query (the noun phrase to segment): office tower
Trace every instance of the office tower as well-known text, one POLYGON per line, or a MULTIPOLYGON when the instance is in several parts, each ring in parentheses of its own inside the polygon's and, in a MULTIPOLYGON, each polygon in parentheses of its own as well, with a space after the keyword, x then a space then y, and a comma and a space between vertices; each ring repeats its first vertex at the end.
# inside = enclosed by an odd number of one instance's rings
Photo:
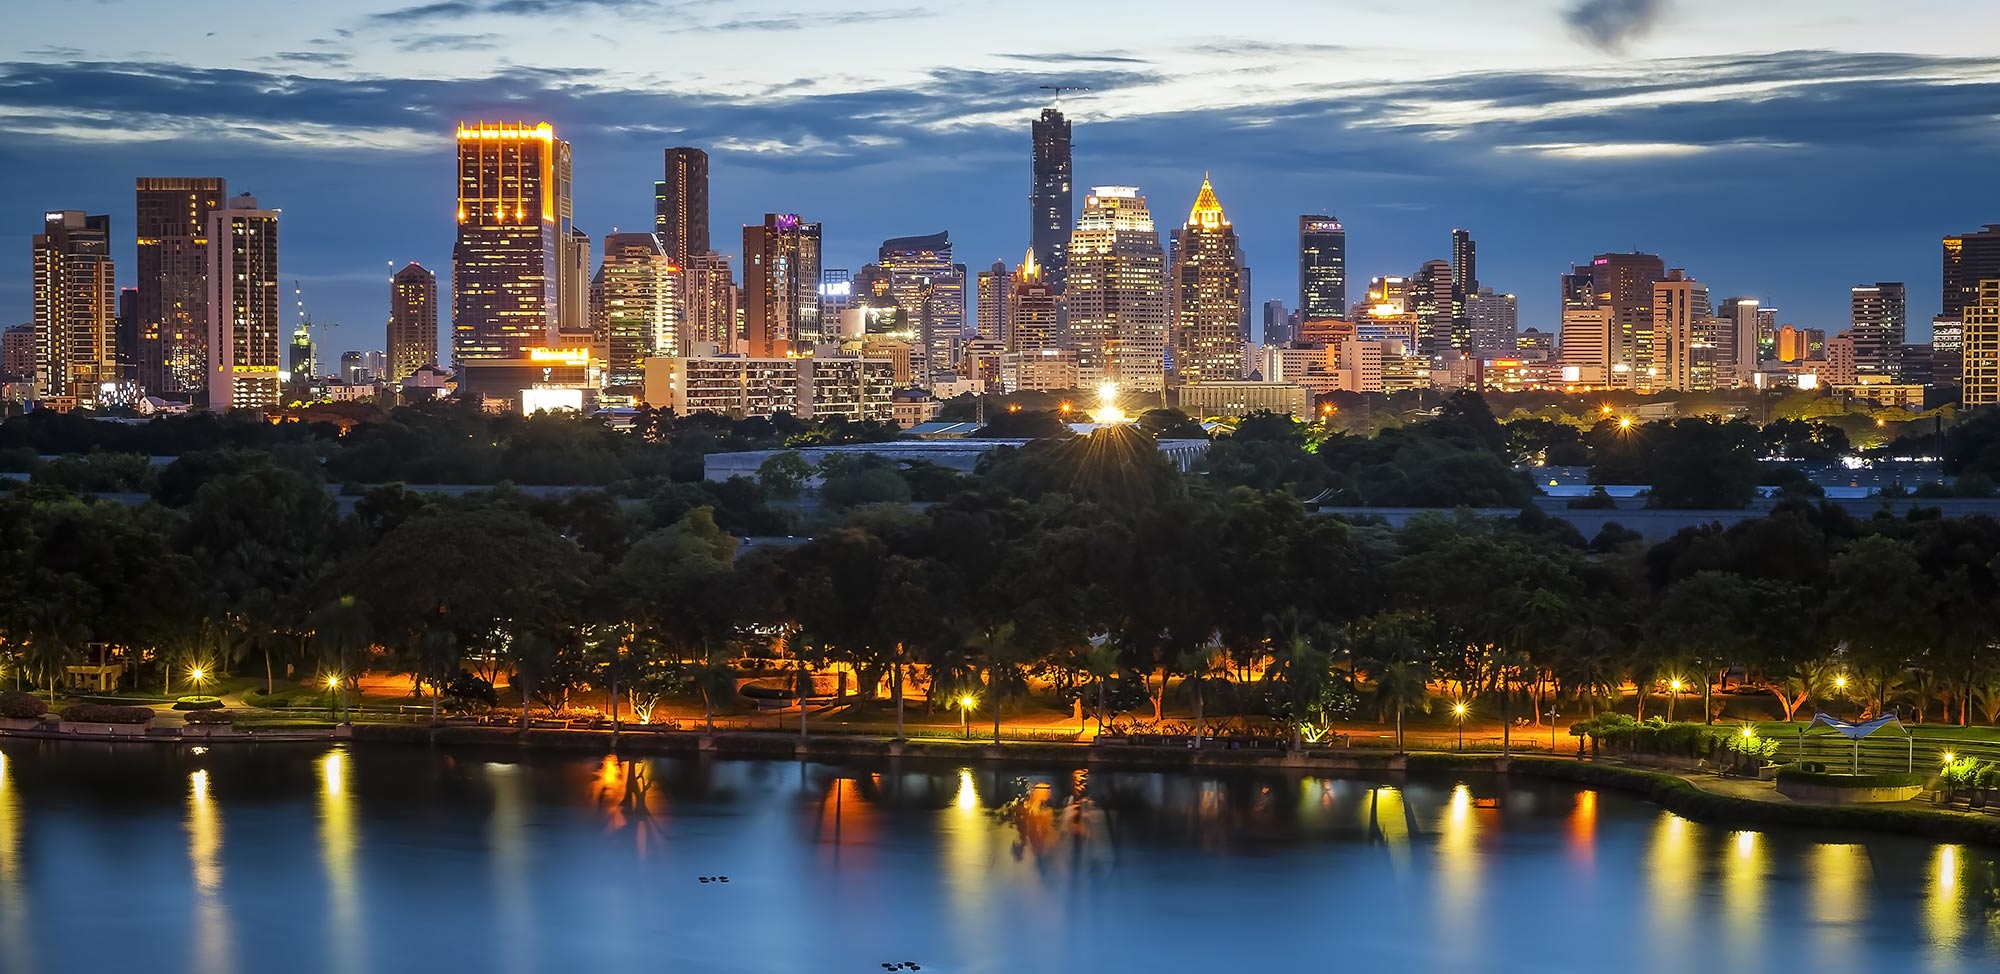
POLYGON ((1145 199, 1134 186, 1101 186, 1089 193, 1069 243, 1069 285, 1063 293, 1068 307, 1070 340, 1078 355, 1080 381, 1088 387, 1108 380, 1129 391, 1160 391, 1164 385, 1164 362, 1169 316, 1165 255, 1145 199))
POLYGON ((135 381, 138 360, 139 342, 138 292, 136 288, 125 287, 118 290, 114 330, 114 356, 119 381, 135 381))
POLYGON ((1717 338, 1717 388, 1750 387, 1760 364, 1760 323, 1763 317, 1761 303, 1755 299, 1744 297, 1733 297, 1723 301, 1716 314, 1725 323, 1717 338))
POLYGON ((1244 271, 1237 236, 1208 179, 1204 179, 1187 220, 1180 231, 1170 274, 1173 302, 1173 325, 1176 374, 1180 382, 1241 380, 1244 370, 1244 271))
POLYGON ((1652 303, 1653 320, 1651 330, 1656 353, 1654 370, 1637 382, 1642 388, 1676 390, 1713 389, 1713 355, 1712 334, 1702 320, 1710 317, 1710 303, 1707 287, 1675 268, 1654 285, 1652 303))
POLYGON ((647 358, 680 355, 678 287, 682 272, 668 259, 662 239, 652 233, 616 233, 605 236, 602 266, 603 345, 600 355, 604 363, 604 381, 608 388, 635 389, 644 383, 644 363, 647 358))
POLYGON ((1442 260, 1431 260, 1423 264, 1409 280, 1409 311, 1415 313, 1420 326, 1418 353, 1437 359, 1448 349, 1464 348, 1465 334, 1459 331, 1453 314, 1454 298, 1453 272, 1450 264, 1442 260))
POLYGON ((947 231, 934 234, 885 240, 879 250, 876 271, 886 277, 887 291, 917 331, 918 354, 911 365, 919 385, 928 385, 953 373, 959 345, 964 340, 966 266, 953 263, 953 248, 947 231))
POLYGON ((33 236, 33 319, 37 344, 37 393, 40 398, 73 399, 77 405, 97 406, 105 384, 116 382, 115 337, 115 268, 110 252, 110 217, 72 210, 46 212, 42 233, 33 236))
POLYGON ((1481 352, 1511 356, 1516 350, 1516 339, 1518 328, 1518 298, 1512 294, 1497 294, 1490 288, 1480 288, 1465 298, 1465 307, 1469 348, 1481 352))
POLYGON ((136 284, 138 293, 137 380, 149 393, 167 399, 191 401, 203 397, 207 365, 207 234, 210 213, 222 206, 227 192, 223 178, 142 177, 136 180, 136 284))
POLYGON ((1454 347, 1463 349, 1476 346, 1471 339, 1467 302, 1479 288, 1476 270, 1476 245, 1467 230, 1455 228, 1452 232, 1452 255, 1451 262, 1453 330, 1454 336, 1461 336, 1454 347))
POLYGON ((35 327, 32 322, 10 327, 0 334, 0 379, 8 383, 33 383, 36 375, 37 344, 35 327))
POLYGON ((1013 273, 1008 270, 1004 260, 996 260, 990 268, 980 271, 977 278, 976 332, 979 339, 997 341, 1004 345, 1009 342, 1007 328, 1011 320, 1011 312, 1008 305, 1012 298, 1015 282, 1013 273))
POLYGON ((391 278, 391 302, 387 330, 387 357, 386 379, 397 384, 424 366, 438 364, 439 343, 437 282, 434 273, 412 261, 391 278))
POLYGON ((724 353, 733 353, 737 346, 737 291, 728 255, 708 253, 691 256, 682 276, 684 353, 692 354, 694 345, 713 346, 724 353))
POLYGON ((1587 265, 1582 267, 1572 264, 1570 271, 1560 276, 1560 307, 1562 311, 1594 309, 1597 305, 1592 268, 1587 265))
POLYGON ((1055 293, 1060 294, 1066 289, 1069 249, 1071 245, 1073 209, 1072 184, 1072 125, 1062 113, 1058 104, 1044 110, 1031 127, 1033 154, 1030 200, 1031 216, 1030 248, 1041 257, 1044 275, 1055 293))
POLYGON ((1857 375, 1856 346, 1850 332, 1842 332, 1827 341, 1826 368, 1821 374, 1826 384, 1839 386, 1856 384, 1857 375))
POLYGON ((655 182, 655 231, 670 263, 675 267, 687 268, 693 257, 711 252, 709 213, 709 157, 703 149, 690 147, 675 147, 664 150, 664 180, 655 182))
POLYGON ((1566 279, 1566 288, 1580 285, 1568 279, 1583 273, 1589 274, 1589 294, 1595 306, 1609 307, 1612 318, 1612 352, 1613 384, 1623 386, 1621 377, 1644 376, 1654 365, 1652 326, 1653 284, 1666 276, 1664 262, 1659 256, 1634 252, 1601 254, 1594 257, 1588 268, 1574 269, 1566 279))
POLYGON ((1056 294, 1045 270, 1030 249, 1013 276, 1012 293, 1005 305, 1008 316, 1003 328, 1011 352, 1038 353, 1060 350, 1064 345, 1061 331, 1061 297, 1056 294))
POLYGON ((559 246, 559 274, 557 324, 559 344, 572 345, 592 331, 590 296, 593 243, 589 235, 573 227, 559 246), (570 336, 571 341, 563 341, 561 336, 570 336))
POLYGON ((1514 348, 1525 360, 1544 360, 1552 356, 1555 347, 1554 336, 1531 327, 1517 334, 1514 348))
MULTIPOLYGON (((290 379, 296 388, 302 392, 317 378, 318 371, 314 345, 307 325, 303 321, 293 329, 286 359, 286 365, 290 379)), ((295 398, 306 398, 300 395, 295 398)))
POLYGON ((1262 345, 1278 345, 1289 344, 1293 339, 1291 314, 1281 299, 1270 299, 1263 304, 1263 312, 1262 345))
POLYGON ((1857 286, 1851 289, 1851 324, 1849 334, 1854 350, 1854 368, 1857 376, 1885 376, 1891 381, 1901 381, 1902 352, 1906 333, 1906 288, 1901 282, 1879 282, 1872 285, 1857 286))
POLYGON ((1304 215, 1299 218, 1299 267, 1300 289, 1298 306, 1302 320, 1343 319, 1348 311, 1345 230, 1338 220, 1330 215, 1304 215))
POLYGON ((1961 306, 1962 328, 1960 338, 1962 358, 1961 401, 1967 407, 2000 403, 2000 275, 1979 281, 1971 299, 1961 306))
POLYGON ((1778 308, 1760 305, 1757 313, 1756 356, 1758 363, 1772 358, 1775 353, 1778 328, 1778 308))
POLYGON ((853 303, 853 274, 848 268, 822 268, 819 279, 820 315, 830 331, 853 303))
POLYGON ((792 354, 811 354, 815 345, 824 339, 817 292, 821 260, 821 225, 803 222, 798 215, 767 213, 762 224, 744 226, 744 306, 749 354, 756 357, 782 357, 792 354))
POLYGON ((1977 232, 1943 237, 1942 282, 1942 316, 1957 319, 1964 305, 1977 299, 1982 280, 2000 279, 2000 224, 1989 224, 1977 232))
POLYGON ((280 381, 283 329, 279 275, 279 211, 260 208, 255 197, 243 193, 210 214, 209 251, 208 407, 215 412, 267 408, 282 403, 280 381))
POLYGON ((531 349, 551 347, 565 323, 562 316, 587 313, 587 282, 563 280, 579 271, 576 239, 572 236, 571 155, 569 143, 557 138, 550 123, 477 123, 458 127, 458 230, 453 255, 453 362, 528 362, 531 349))
POLYGON ((370 379, 363 352, 351 350, 341 353, 339 377, 342 382, 352 385, 362 385, 370 379))
MULTIPOLYGON (((1371 278, 1366 301, 1368 310, 1372 311, 1383 305, 1390 306, 1397 314, 1411 311, 1411 279, 1406 277, 1391 276, 1371 278)), ((1300 321, 1308 320, 1301 316, 1300 321)))
POLYGON ((1613 365, 1616 326, 1614 313, 1608 305, 1588 308, 1570 308, 1564 310, 1558 341, 1558 353, 1565 381, 1579 385, 1600 387, 1612 385, 1617 378, 1613 365))
POLYGON ((1942 315, 1934 316, 1932 324, 1931 361, 1930 371, 1933 383, 1942 387, 1957 386, 1961 384, 1963 371, 1964 325, 1961 311, 1961 318, 1953 319, 1942 315))

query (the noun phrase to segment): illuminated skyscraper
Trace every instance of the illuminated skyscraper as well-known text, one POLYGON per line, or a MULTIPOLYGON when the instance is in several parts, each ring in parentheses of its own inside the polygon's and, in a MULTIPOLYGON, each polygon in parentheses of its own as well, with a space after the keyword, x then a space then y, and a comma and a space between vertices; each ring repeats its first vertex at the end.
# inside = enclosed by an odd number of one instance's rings
POLYGON ((1409 279, 1409 311, 1416 315, 1420 330, 1418 352, 1435 360, 1448 350, 1466 347, 1466 337, 1458 328, 1453 312, 1454 304, 1453 268, 1448 261, 1432 260, 1424 263, 1409 279))
POLYGON ((1347 275, 1344 227, 1331 215, 1304 215, 1299 218, 1299 265, 1300 291, 1298 308, 1300 320, 1325 320, 1347 317, 1347 275))
POLYGON ((1088 195, 1070 242, 1068 287, 1064 294, 1068 310, 1070 340, 1078 354, 1080 381, 1088 387, 1109 379, 1128 391, 1160 391, 1164 385, 1164 360, 1170 314, 1165 255, 1144 198, 1135 187, 1098 186, 1088 195))
POLYGON ((1043 110, 1039 119, 1032 124, 1033 158, 1031 189, 1031 247, 1043 262, 1044 276, 1055 293, 1062 294, 1067 286, 1069 249, 1071 244, 1073 209, 1072 180, 1072 126, 1057 105, 1043 110))
POLYGON ((1981 282, 1987 280, 2000 280, 2000 224, 1988 224, 1979 232, 1952 235, 1943 238, 1942 269, 1942 317, 1958 320, 1962 307, 1979 298, 1981 282))
POLYGON ((1061 319, 1061 297, 1055 293, 1034 253, 1031 249, 1013 275, 1011 296, 1006 304, 1007 319, 1002 328, 1010 351, 1034 354, 1052 353, 1062 348, 1061 319))
POLYGON ((101 386, 117 380, 114 336, 116 308, 115 268, 110 252, 110 217, 71 210, 46 212, 42 233, 33 236, 33 325, 35 329, 37 394, 45 398, 74 398, 79 405, 94 406, 99 402, 101 386))
POLYGON ((1587 267, 1575 268, 1563 278, 1564 308, 1593 307, 1608 308, 1611 316, 1610 339, 1611 385, 1625 388, 1634 375, 1641 376, 1653 365, 1652 306, 1653 284, 1665 277, 1664 261, 1657 255, 1633 252, 1598 254, 1587 267))
POLYGON ((1454 229, 1452 233, 1452 248, 1451 269, 1454 348, 1470 348, 1476 345, 1471 335, 1471 328, 1467 302, 1479 289, 1476 271, 1476 245, 1466 229, 1454 229))
POLYGON ((686 268, 693 257, 711 252, 709 213, 709 157, 703 149, 688 147, 673 147, 664 151, 664 180, 655 182, 655 230, 670 262, 677 267, 686 268))
POLYGON ((1708 288, 1676 268, 1655 284, 1651 301, 1653 318, 1651 328, 1656 364, 1647 381, 1637 383, 1644 388, 1674 390, 1711 390, 1715 388, 1714 349, 1714 330, 1708 288))
POLYGON ((1744 297, 1732 297, 1722 301, 1716 314, 1724 323, 1717 337, 1717 388, 1750 387, 1760 364, 1760 331, 1763 318, 1761 303, 1755 299, 1744 297))
POLYGON ((604 345, 599 356, 603 361, 606 387, 638 389, 644 382, 644 360, 650 357, 668 357, 680 355, 678 293, 681 271, 668 260, 662 241, 653 233, 614 233, 605 238, 601 279, 604 326, 604 345))
POLYGON ((1892 381, 1900 381, 1906 328, 1906 288, 1901 282, 1879 282, 1872 285, 1851 288, 1851 325, 1849 334, 1854 350, 1854 368, 1857 376, 1887 376, 1892 381))
POLYGON ((1497 294, 1490 288, 1480 288, 1465 298, 1465 305, 1470 349, 1487 353, 1498 353, 1510 356, 1518 350, 1516 342, 1518 327, 1518 300, 1514 294, 1497 294))
POLYGON ((1011 321, 1011 312, 1008 306, 1014 293, 1015 277, 1003 260, 996 260, 990 268, 980 271, 977 276, 976 313, 976 332, 978 338, 1008 343, 1007 328, 1011 321))
POLYGON ((824 340, 818 297, 821 257, 821 224, 803 222, 797 214, 766 214, 762 224, 744 226, 744 306, 749 354, 755 357, 782 357, 792 354, 810 354, 817 343, 824 340))
POLYGON ((257 199, 245 193, 229 199, 224 207, 209 214, 209 254, 208 403, 210 410, 261 409, 281 404, 282 347, 285 339, 279 278, 279 210, 259 208, 257 199))
POLYGON ((737 343, 737 292, 729 257, 722 254, 708 253, 691 256, 682 276, 683 314, 681 333, 687 350, 698 344, 715 346, 721 353, 734 353, 737 343))
POLYGON ((438 364, 439 332, 437 281, 434 273, 412 261, 391 278, 391 305, 387 331, 387 381, 398 383, 424 366, 438 364))
POLYGON ((1972 298, 1961 307, 1963 326, 1960 338, 1962 362, 1961 399, 1966 407, 2000 404, 2000 276, 1979 281, 1972 298))
POLYGON ((207 235, 209 213, 221 207, 227 192, 223 178, 141 178, 136 181, 137 337, 135 352, 138 382, 152 394, 171 399, 193 400, 201 397, 207 372, 207 235))
POLYGON ((953 373, 959 346, 964 341, 966 267, 953 262, 953 250, 948 231, 930 235, 896 238, 885 241, 879 248, 877 270, 886 275, 888 292, 916 329, 920 355, 913 357, 912 368, 918 385, 925 385, 953 373))
POLYGON ((569 143, 556 138, 551 124, 487 123, 461 124, 458 130, 458 230, 453 259, 453 362, 486 361, 527 362, 530 349, 554 346, 567 297, 580 313, 587 307, 587 282, 563 280, 577 271, 576 242, 572 237, 571 156, 569 143))
POLYGON ((1244 271, 1236 234, 1209 182, 1205 177, 1185 225, 1181 228, 1170 274, 1173 297, 1173 323, 1176 373, 1181 382, 1231 381, 1243 378, 1246 336, 1242 324, 1246 304, 1243 286, 1244 271))

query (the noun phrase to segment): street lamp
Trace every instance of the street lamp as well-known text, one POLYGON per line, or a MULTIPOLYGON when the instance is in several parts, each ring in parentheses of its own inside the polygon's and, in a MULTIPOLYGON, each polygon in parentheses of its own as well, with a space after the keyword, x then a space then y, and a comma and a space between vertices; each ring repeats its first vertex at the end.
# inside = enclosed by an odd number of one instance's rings
POLYGON ((1628 416, 1626 417, 1620 417, 1617 424, 1620 430, 1630 430, 1633 424, 1633 420, 1628 416))
POLYGON ((969 728, 968 719, 969 711, 978 703, 975 695, 966 692, 958 698, 958 703, 961 714, 961 731, 962 739, 969 739, 969 728))
POLYGON ((1673 721, 1673 714, 1678 696, 1684 686, 1683 681, 1679 678, 1675 678, 1669 681, 1670 694, 1669 713, 1669 722, 1673 721))
POLYGON ((196 695, 200 694, 201 688, 206 676, 205 670, 200 666, 194 666, 189 670, 190 683, 194 688, 196 695))
POLYGON ((344 703, 344 681, 338 673, 330 673, 324 678, 324 683, 329 692, 329 707, 330 717, 336 713, 338 705, 344 703), (332 696, 335 691, 339 691, 339 697, 332 696))
POLYGON ((1463 727, 1468 708, 1466 704, 1462 701, 1454 704, 1452 710, 1457 725, 1458 743, 1458 750, 1462 752, 1464 748, 1464 736, 1463 727))

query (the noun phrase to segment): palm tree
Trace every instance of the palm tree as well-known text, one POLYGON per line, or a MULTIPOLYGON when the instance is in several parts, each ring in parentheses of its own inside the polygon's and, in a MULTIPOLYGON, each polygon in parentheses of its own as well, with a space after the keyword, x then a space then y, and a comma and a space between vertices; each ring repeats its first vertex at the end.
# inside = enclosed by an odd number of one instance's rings
POLYGON ((1376 697, 1378 708, 1385 714, 1392 708, 1395 714, 1397 754, 1404 753, 1404 715, 1406 710, 1413 708, 1428 714, 1432 708, 1428 685, 1431 670, 1429 662, 1414 660, 1395 660, 1381 666, 1376 678, 1376 697))
POLYGON ((354 677, 348 666, 349 653, 366 650, 369 645, 369 624, 366 612, 354 596, 345 594, 315 614, 315 637, 321 651, 333 657, 336 678, 339 682, 340 702, 343 723, 352 723, 347 704, 347 687, 354 677))
POLYGON ((1021 668, 1035 659, 1035 654, 1016 640, 1014 623, 1004 623, 974 635, 969 647, 983 660, 986 677, 986 692, 993 717, 992 738, 994 744, 1000 744, 1002 703, 1022 693, 1026 688, 1021 668))
POLYGON ((1183 674, 1182 687, 1192 695, 1195 721, 1195 748, 1199 750, 1205 737, 1204 692, 1209 683, 1221 680, 1229 665, 1228 658, 1220 646, 1212 642, 1199 648, 1176 655, 1175 668, 1183 674))
POLYGON ((1120 670, 1120 661, 1117 649, 1106 640, 1093 640, 1091 647, 1083 656, 1083 670, 1093 678, 1097 696, 1096 717, 1098 733, 1103 733, 1106 709, 1107 680, 1120 670))

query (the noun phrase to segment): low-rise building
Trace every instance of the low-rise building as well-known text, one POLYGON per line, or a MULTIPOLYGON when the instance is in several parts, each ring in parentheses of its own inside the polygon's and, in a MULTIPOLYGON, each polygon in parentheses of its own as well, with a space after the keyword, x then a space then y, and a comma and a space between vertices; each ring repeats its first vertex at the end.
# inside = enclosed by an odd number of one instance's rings
POLYGON ((1311 417, 1310 397, 1305 387, 1296 383, 1220 380, 1186 384, 1179 388, 1179 409, 1195 419, 1222 417, 1239 418, 1259 413, 1283 414, 1304 421, 1311 417))
POLYGON ((671 409, 679 416, 708 411, 737 417, 766 416, 783 412, 810 419, 842 416, 852 420, 892 420, 895 364, 886 359, 825 357, 767 358, 719 356, 715 357, 656 357, 645 360, 644 402, 656 408, 671 409))

